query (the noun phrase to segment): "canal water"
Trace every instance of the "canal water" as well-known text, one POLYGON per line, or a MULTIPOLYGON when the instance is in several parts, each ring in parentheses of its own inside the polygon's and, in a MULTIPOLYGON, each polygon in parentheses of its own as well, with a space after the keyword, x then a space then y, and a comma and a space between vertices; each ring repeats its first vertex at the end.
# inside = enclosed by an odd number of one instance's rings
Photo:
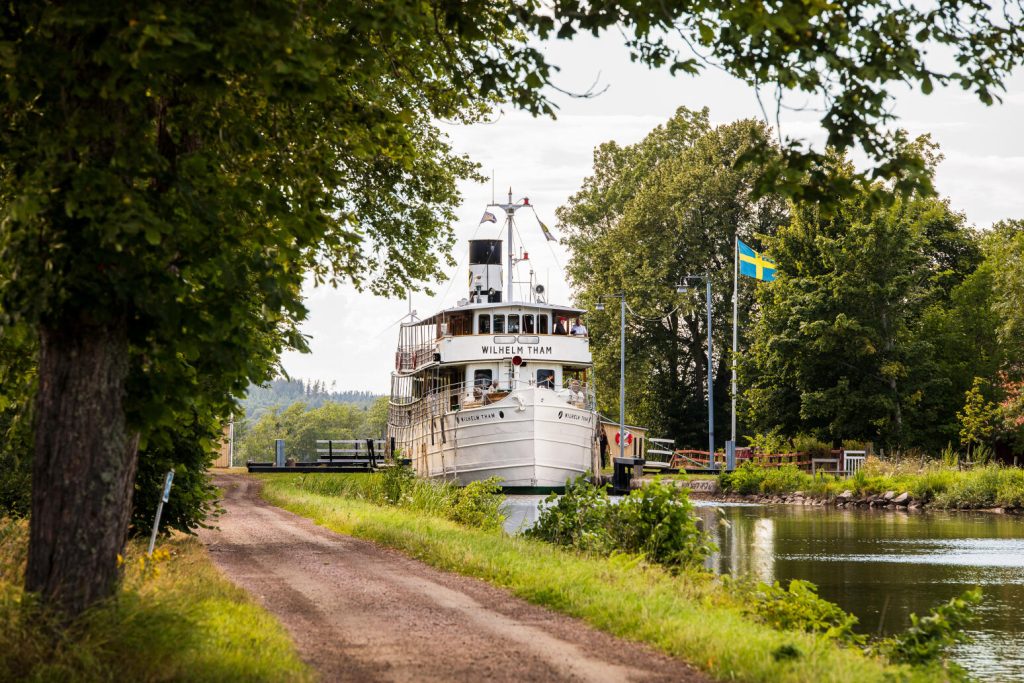
MULTIPOLYGON (((971 629, 972 643, 958 646, 954 658, 980 680, 1024 681, 1024 520, 1015 516, 962 512, 901 512, 788 506, 730 505, 693 501, 720 550, 707 563, 716 573, 751 574, 766 582, 805 579, 818 585, 820 595, 855 614, 860 619, 859 631, 866 633, 889 633, 909 626, 911 612, 924 616, 931 607, 977 585, 985 593, 977 622, 971 629), (729 526, 718 523, 723 516, 729 526)), ((508 496, 506 529, 513 533, 536 521, 539 496, 508 496)))

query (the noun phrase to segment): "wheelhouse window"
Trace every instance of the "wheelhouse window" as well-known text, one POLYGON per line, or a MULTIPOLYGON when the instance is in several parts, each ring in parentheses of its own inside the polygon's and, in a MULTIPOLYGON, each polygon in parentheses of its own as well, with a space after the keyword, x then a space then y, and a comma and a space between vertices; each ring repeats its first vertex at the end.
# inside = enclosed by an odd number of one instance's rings
POLYGON ((532 314, 524 314, 522 317, 522 331, 527 334, 535 334, 535 316, 532 314))
POLYGON ((492 378, 492 371, 489 369, 478 369, 474 371, 474 386, 481 387, 485 387, 490 386, 492 378))
POLYGON ((482 314, 478 316, 478 323, 477 334, 490 334, 491 320, 491 316, 488 314, 482 314))
POLYGON ((543 368, 536 371, 536 380, 537 386, 550 389, 555 389, 555 373, 553 369, 547 368, 543 368))
POLYGON ((507 332, 511 334, 514 333, 518 333, 520 330, 520 316, 517 314, 509 314, 507 317, 507 332))
POLYGON ((537 316, 537 334, 548 334, 548 316, 545 314, 541 314, 537 316))
POLYGON ((493 315, 493 332, 496 334, 501 334, 505 332, 505 315, 493 315))

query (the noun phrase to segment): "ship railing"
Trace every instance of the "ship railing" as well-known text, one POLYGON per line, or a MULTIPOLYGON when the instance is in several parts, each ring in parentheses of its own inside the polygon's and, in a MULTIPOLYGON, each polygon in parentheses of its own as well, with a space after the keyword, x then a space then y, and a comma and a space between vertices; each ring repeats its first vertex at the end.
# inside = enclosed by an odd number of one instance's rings
MULTIPOLYGON (((440 417, 449 412, 495 404, 508 396, 515 389, 537 387, 537 381, 525 380, 499 381, 495 387, 484 387, 483 383, 470 382, 450 383, 428 389, 420 396, 393 396, 390 402, 388 420, 389 425, 399 428, 412 427, 440 417)), ((548 389, 574 407, 591 410, 596 410, 596 399, 592 383, 569 379, 562 384, 548 389)))

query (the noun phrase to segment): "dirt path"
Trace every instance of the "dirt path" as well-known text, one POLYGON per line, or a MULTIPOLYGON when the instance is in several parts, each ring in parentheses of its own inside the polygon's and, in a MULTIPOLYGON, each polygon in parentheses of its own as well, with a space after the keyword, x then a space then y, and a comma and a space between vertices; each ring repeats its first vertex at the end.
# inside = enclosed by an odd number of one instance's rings
POLYGON ((258 482, 242 476, 218 475, 216 482, 224 491, 225 513, 217 531, 203 531, 200 535, 218 566, 237 584, 254 594, 290 631, 303 658, 321 672, 323 681, 706 681, 710 679, 685 664, 642 646, 611 637, 568 617, 529 604, 483 582, 437 570, 378 545, 328 531, 303 518, 265 503, 258 495, 258 482))

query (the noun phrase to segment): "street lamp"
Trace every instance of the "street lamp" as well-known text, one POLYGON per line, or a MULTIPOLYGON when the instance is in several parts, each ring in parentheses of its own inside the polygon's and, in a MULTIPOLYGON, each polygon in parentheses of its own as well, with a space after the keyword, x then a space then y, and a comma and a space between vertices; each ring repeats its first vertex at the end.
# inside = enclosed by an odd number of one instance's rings
POLYGON ((713 372, 712 323, 712 299, 711 280, 709 274, 699 275, 686 275, 677 286, 677 292, 683 294, 689 292, 690 281, 697 282, 704 281, 706 285, 707 331, 707 383, 708 405, 709 455, 709 469, 717 469, 714 457, 715 452, 714 439, 713 372))
POLYGON ((624 293, 600 296, 595 307, 597 311, 605 311, 604 298, 618 298, 621 304, 620 311, 620 386, 619 399, 620 406, 619 457, 624 459, 626 437, 624 413, 625 405, 625 335, 626 301, 624 293))

